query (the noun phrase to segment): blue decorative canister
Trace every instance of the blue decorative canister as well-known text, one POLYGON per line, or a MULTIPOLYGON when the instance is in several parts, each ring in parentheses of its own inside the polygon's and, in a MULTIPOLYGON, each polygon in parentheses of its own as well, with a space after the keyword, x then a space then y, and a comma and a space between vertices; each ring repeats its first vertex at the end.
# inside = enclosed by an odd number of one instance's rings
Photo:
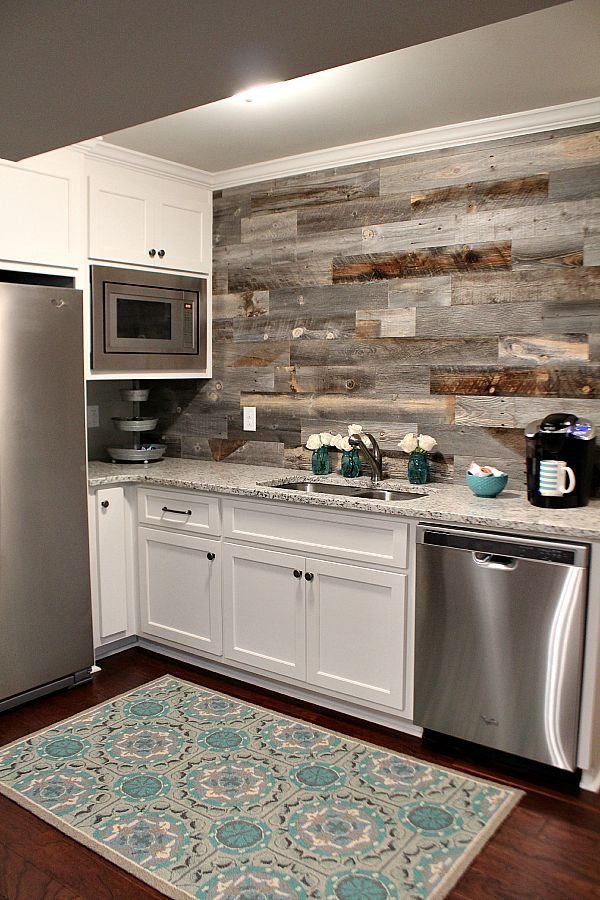
POLYGON ((430 474, 429 465, 426 454, 423 450, 414 450, 409 454, 408 463, 408 479, 411 484, 424 484, 428 482, 430 474))
POLYGON ((312 472, 316 475, 328 475, 330 472, 330 458, 327 446, 323 446, 313 451, 311 460, 312 472))
POLYGON ((361 466, 358 448, 353 447, 351 450, 342 452, 341 465, 341 473, 343 477, 350 478, 361 476, 361 466))

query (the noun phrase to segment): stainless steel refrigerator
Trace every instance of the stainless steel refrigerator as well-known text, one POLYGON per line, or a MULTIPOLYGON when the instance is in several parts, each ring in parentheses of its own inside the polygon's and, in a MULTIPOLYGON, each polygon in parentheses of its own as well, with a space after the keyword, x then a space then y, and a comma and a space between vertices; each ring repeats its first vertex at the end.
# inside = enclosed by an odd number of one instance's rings
POLYGON ((0 710, 88 678, 93 659, 88 544, 83 354, 82 293, 77 290, 0 283, 0 710))

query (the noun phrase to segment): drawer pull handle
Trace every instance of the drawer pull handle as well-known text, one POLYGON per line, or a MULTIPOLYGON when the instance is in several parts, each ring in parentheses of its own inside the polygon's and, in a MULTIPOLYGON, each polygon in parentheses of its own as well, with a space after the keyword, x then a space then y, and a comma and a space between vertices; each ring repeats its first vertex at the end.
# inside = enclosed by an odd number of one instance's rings
POLYGON ((105 509, 109 507, 109 505, 110 505, 108 500, 105 500, 101 502, 101 507, 105 509))
POLYGON ((299 570, 296 569, 292 571, 295 578, 300 579, 302 576, 302 572, 299 570))
POLYGON ((305 580, 309 582, 313 581, 314 577, 314 574, 309 572, 308 571, 305 575, 305 580))
POLYGON ((163 506, 162 509, 163 512, 173 513, 182 515, 186 515, 188 516, 192 515, 192 510, 179 510, 168 508, 167 506, 163 506))
POLYGON ((211 552, 208 552, 207 555, 207 559, 212 562, 215 558, 215 553, 211 552))

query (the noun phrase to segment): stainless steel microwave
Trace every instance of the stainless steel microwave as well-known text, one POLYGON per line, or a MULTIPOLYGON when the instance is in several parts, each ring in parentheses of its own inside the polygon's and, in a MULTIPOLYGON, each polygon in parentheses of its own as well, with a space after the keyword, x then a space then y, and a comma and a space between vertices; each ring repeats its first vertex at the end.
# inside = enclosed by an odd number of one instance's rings
POLYGON ((100 266, 91 266, 92 327, 92 367, 93 371, 116 372, 205 370, 207 361, 207 286, 205 278, 100 266))

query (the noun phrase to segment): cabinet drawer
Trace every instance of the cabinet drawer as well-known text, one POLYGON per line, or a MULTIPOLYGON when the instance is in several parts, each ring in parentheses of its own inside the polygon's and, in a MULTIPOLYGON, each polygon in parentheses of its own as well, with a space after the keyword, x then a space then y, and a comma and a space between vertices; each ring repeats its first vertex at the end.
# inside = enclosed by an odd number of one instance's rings
POLYGON ((225 537, 297 550, 307 553, 338 557, 347 561, 351 560, 401 568, 405 568, 407 563, 408 524, 393 518, 366 514, 344 513, 327 509, 306 509, 277 503, 227 500, 223 504, 223 532, 225 537))
POLYGON ((152 489, 138 489, 138 521, 142 524, 152 525, 197 534, 221 536, 221 525, 219 503, 217 498, 199 493, 181 492, 169 492, 152 489))

